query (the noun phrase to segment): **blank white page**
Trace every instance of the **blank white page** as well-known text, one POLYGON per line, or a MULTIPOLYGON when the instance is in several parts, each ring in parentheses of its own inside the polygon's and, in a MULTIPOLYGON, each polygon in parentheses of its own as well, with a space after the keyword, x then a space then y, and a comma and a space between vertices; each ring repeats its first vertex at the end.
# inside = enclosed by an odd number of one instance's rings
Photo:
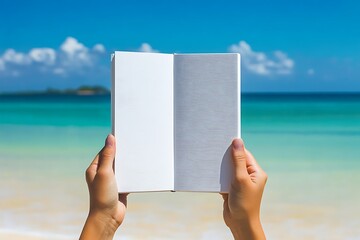
POLYGON ((233 138, 240 137, 240 54, 180 54, 174 57, 175 120, 175 191, 184 191, 228 192, 232 175, 230 153, 228 149, 233 138))
POLYGON ((160 191, 173 190, 174 184, 174 167, 173 104, 173 54, 140 53, 126 52, 115 52, 112 62, 113 71, 112 84, 112 124, 117 143, 116 145, 117 149, 115 160, 115 173, 119 192, 160 191))

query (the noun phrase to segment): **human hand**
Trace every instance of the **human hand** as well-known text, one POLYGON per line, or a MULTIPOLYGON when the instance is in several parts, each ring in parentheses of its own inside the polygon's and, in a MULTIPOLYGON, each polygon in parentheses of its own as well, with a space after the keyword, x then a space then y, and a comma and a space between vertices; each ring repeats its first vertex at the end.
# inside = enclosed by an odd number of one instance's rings
POLYGON ((105 146, 103 148, 96 156, 86 171, 86 179, 90 196, 90 205, 89 214, 82 232, 80 239, 112 239, 117 229, 123 221, 125 215, 126 207, 127 194, 118 194, 118 191, 113 170, 113 165, 115 154, 115 137, 112 135, 108 135, 105 142, 105 146))
POLYGON ((263 192, 267 179, 267 175, 260 167, 251 153, 245 149, 242 139, 234 139, 232 143, 232 157, 234 169, 234 177, 231 183, 230 193, 226 194, 222 194, 224 201, 223 217, 226 224, 230 229, 235 239, 258 240, 266 239, 265 235, 262 228, 260 220, 260 206, 263 192))

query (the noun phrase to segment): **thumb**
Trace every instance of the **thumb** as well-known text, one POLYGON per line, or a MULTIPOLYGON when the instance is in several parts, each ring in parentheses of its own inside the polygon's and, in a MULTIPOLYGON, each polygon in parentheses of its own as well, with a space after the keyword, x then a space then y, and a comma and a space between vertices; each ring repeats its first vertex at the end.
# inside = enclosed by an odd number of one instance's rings
POLYGON ((234 169, 235 178, 238 180, 245 180, 249 178, 249 177, 246 164, 246 159, 247 159, 246 155, 243 141, 240 139, 234 139, 232 143, 232 157, 234 169))
POLYGON ((99 169, 112 169, 114 159, 115 155, 115 138, 113 135, 109 134, 106 139, 105 144, 105 145, 99 154, 99 169))

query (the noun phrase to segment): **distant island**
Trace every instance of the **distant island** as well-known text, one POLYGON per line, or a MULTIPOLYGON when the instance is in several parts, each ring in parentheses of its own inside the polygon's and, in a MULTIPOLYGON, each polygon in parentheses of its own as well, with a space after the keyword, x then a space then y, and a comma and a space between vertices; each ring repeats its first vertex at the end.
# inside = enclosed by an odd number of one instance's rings
POLYGON ((80 86, 80 87, 73 89, 67 88, 69 89, 61 89, 49 88, 45 90, 41 91, 24 91, 18 92, 4 93, 0 93, 0 95, 99 95, 110 94, 110 90, 102 86, 80 86))

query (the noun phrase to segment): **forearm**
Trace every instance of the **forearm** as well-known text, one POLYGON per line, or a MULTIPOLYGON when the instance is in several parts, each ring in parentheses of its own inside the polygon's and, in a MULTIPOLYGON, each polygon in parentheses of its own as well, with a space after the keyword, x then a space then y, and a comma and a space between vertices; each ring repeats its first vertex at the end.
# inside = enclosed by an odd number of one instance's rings
POLYGON ((260 219, 254 219, 252 220, 248 219, 244 219, 246 220, 237 221, 234 223, 229 227, 233 235, 235 240, 265 240, 266 238, 261 224, 260 219))
POLYGON ((113 237, 119 225, 118 224, 114 219, 108 219, 100 214, 89 214, 81 234, 80 239, 81 240, 109 240, 113 239, 113 237))

